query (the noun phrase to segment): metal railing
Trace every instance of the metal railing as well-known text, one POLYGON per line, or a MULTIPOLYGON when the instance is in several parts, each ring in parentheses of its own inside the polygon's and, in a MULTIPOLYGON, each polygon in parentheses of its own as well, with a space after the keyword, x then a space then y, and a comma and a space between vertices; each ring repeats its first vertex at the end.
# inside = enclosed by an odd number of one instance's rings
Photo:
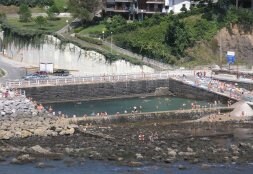
POLYGON ((145 80, 166 79, 173 76, 182 76, 183 74, 188 75, 194 75, 195 71, 191 70, 175 70, 177 71, 173 71, 154 73, 147 73, 131 74, 109 75, 92 76, 74 77, 68 77, 48 78, 44 79, 28 80, 20 79, 12 81, 7 81, 4 85, 11 88, 24 88, 29 87, 48 86, 55 86, 68 85, 81 84, 98 83, 102 83, 111 82, 109 83, 118 82, 123 82, 132 81, 145 80))

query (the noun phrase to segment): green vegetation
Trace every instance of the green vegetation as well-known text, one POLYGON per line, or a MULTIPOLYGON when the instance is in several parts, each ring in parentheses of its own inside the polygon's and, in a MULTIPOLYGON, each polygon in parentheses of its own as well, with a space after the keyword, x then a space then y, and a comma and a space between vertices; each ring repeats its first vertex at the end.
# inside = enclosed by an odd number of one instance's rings
POLYGON ((13 30, 21 30, 21 31, 26 33, 35 32, 41 32, 50 33, 55 32, 59 30, 65 26, 66 24, 66 19, 70 19, 68 18, 59 18, 59 20, 53 21, 47 21, 47 23, 41 27, 37 25, 35 21, 33 20, 29 22, 25 23, 20 22, 18 19, 13 18, 9 18, 6 22, 5 25, 7 26, 13 30))
POLYGON ((54 3, 58 10, 59 9, 61 11, 67 11, 68 7, 68 4, 69 0, 54 0, 54 3))
POLYGON ((6 14, 4 13, 0 13, 0 24, 6 20, 6 14))
POLYGON ((39 16, 35 18, 34 21, 37 25, 39 25, 40 30, 44 24, 45 26, 47 22, 47 19, 42 16, 39 16))
POLYGON ((102 45, 103 44, 101 40, 94 38, 89 37, 80 35, 78 34, 76 34, 76 37, 87 42, 98 45, 102 45))
POLYGON ((31 21, 31 19, 32 15, 30 10, 28 6, 29 5, 23 4, 21 4, 19 10, 19 18, 21 22, 27 22, 31 21))
POLYGON ((0 4, 7 6, 14 5, 18 6, 22 4, 25 4, 29 6, 29 7, 42 6, 48 6, 52 5, 54 1, 52 0, 0 0, 0 4))
POLYGON ((101 1, 99 0, 81 0, 83 1, 77 0, 69 0, 69 5, 68 3, 69 9, 72 13, 74 17, 76 17, 80 19, 84 22, 88 22, 92 21, 97 11, 101 9, 101 1))
POLYGON ((5 73, 0 67, 0 77, 2 77, 6 74, 5 73))
POLYGON ((97 35, 102 36, 102 33, 103 31, 106 32, 106 26, 103 24, 97 24, 99 25, 89 26, 89 27, 82 29, 84 28, 81 28, 81 32, 79 32, 79 35, 97 35))
POLYGON ((231 27, 231 24, 239 24, 244 32, 250 32, 253 26, 253 11, 251 10, 241 8, 237 9, 232 5, 227 5, 226 0, 220 0, 218 4, 210 4, 202 6, 198 8, 191 8, 191 11, 184 11, 183 13, 176 15, 170 14, 166 16, 154 15, 150 18, 145 18, 144 22, 135 21, 132 23, 127 23, 126 20, 119 16, 113 16, 110 20, 106 19, 104 23, 105 23, 107 29, 105 34, 109 39, 112 31, 113 35, 113 41, 119 46, 130 50, 136 53, 141 54, 160 61, 173 64, 181 64, 185 62, 211 63, 214 59, 214 53, 217 52, 218 47, 218 43, 213 39, 220 29, 224 27, 231 27), (206 53, 211 53, 203 58, 206 53))

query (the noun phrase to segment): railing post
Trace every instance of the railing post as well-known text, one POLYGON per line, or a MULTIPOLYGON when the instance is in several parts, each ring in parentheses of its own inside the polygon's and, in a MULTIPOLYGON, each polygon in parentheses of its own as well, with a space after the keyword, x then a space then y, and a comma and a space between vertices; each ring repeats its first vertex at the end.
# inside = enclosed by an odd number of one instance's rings
POLYGON ((94 77, 92 75, 92 83, 94 81, 94 77))
POLYGON ((119 80, 119 74, 118 76, 118 82, 119 80))
POLYGON ((160 75, 160 80, 162 76, 161 71, 159 77, 160 75))

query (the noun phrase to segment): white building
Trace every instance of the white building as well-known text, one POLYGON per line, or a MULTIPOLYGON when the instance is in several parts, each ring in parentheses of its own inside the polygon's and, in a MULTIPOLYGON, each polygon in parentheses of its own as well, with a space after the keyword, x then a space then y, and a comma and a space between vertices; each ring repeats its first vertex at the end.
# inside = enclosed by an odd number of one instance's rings
POLYGON ((165 0, 165 4, 169 7, 168 12, 172 11, 171 10, 175 13, 180 13, 183 6, 184 7, 188 10, 190 9, 191 4, 191 0, 165 0))

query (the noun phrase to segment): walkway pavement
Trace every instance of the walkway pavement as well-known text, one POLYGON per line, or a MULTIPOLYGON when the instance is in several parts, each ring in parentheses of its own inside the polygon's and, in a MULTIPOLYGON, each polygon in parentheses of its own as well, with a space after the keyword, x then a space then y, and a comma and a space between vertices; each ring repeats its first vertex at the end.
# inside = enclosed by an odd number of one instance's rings
POLYGON ((3 82, 1 83, 11 80, 20 79, 24 76, 26 71, 25 72, 25 67, 28 67, 28 65, 20 62, 17 62, 7 58, 0 54, 0 68, 4 70, 6 74, 5 75, 4 77, 0 78, 0 82, 3 82))

